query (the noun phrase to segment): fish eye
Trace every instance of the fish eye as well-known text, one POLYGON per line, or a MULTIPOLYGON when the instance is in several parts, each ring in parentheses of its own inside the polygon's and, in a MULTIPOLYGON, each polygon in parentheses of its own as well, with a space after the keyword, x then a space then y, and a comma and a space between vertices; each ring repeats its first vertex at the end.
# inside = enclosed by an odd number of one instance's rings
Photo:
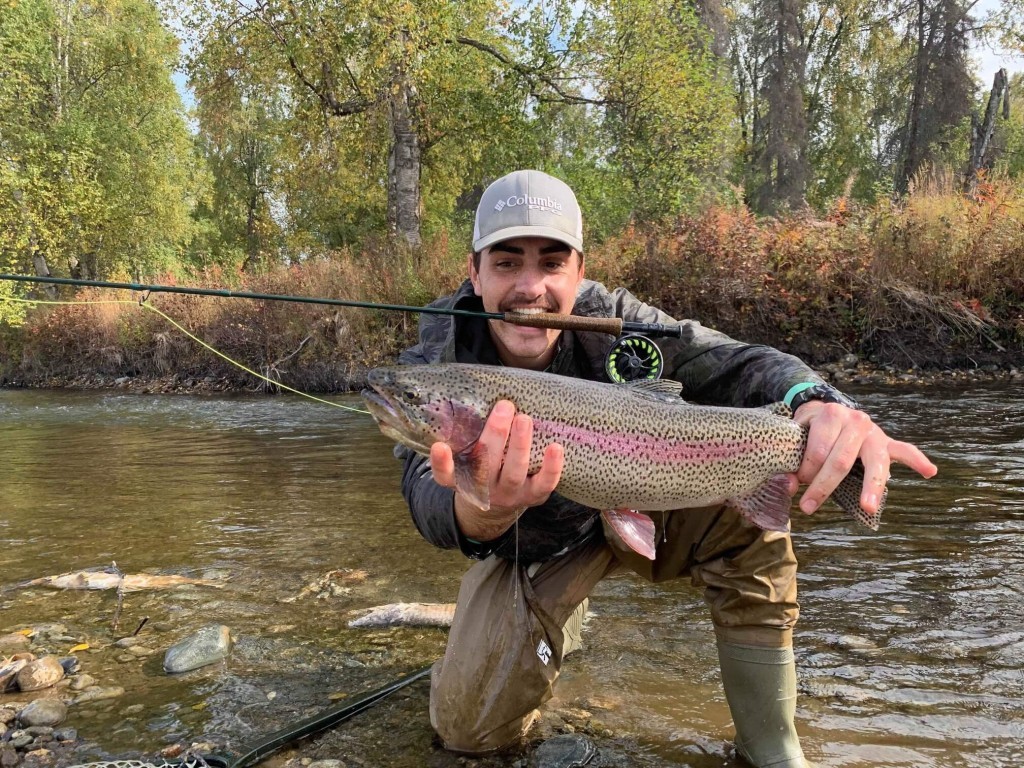
POLYGON ((401 396, 406 402, 414 404, 418 403, 420 399, 418 393, 413 390, 406 389, 402 391, 401 396))

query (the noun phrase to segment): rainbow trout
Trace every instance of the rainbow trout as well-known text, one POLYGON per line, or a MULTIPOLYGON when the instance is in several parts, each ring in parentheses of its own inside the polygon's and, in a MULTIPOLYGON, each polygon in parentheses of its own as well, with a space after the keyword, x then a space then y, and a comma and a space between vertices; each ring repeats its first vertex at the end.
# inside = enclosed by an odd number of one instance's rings
MULTIPOLYGON (((667 380, 614 385, 513 368, 464 364, 440 364, 384 367, 371 370, 362 396, 383 434, 426 456, 437 440, 453 449, 457 489, 481 509, 489 508, 487 479, 489 463, 503 458, 489 455, 477 441, 492 407, 503 398, 534 419, 529 471, 538 470, 545 447, 555 441, 564 447, 564 467, 556 491, 571 500, 600 510, 616 534, 630 547, 653 560, 655 551, 653 521, 641 512, 701 507, 724 503, 738 510, 747 520, 764 529, 787 531, 791 504, 786 475, 799 469, 806 443, 806 428, 792 420, 790 409, 780 402, 763 408, 732 408, 691 405, 680 399, 681 384, 667 380)), ((864 468, 859 462, 831 496, 856 521, 876 531, 885 497, 877 513, 870 515, 858 506, 864 468)))

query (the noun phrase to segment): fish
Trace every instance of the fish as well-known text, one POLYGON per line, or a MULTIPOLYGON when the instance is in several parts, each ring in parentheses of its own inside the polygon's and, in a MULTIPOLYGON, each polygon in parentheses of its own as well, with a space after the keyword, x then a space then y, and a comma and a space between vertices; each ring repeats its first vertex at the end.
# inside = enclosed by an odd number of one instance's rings
POLYGON ((348 622, 348 627, 353 628, 411 626, 449 627, 454 619, 455 603, 393 603, 363 610, 360 616, 348 622))
POLYGON ((18 588, 41 586, 59 589, 88 590, 121 589, 126 592, 132 592, 151 589, 165 589, 188 585, 204 586, 218 588, 223 588, 224 584, 208 580, 192 578, 178 575, 123 574, 104 571, 77 571, 34 579, 16 584, 18 588))
MULTIPOLYGON (((806 447, 807 427, 792 420, 791 410, 781 402, 756 409, 695 405, 681 399, 681 383, 663 380, 611 384, 522 369, 471 364, 443 363, 379 367, 370 371, 361 397, 384 435, 425 456, 435 441, 450 445, 454 459, 456 489, 482 510, 490 507, 487 479, 491 461, 501 461, 503 456, 489 456, 478 440, 490 411, 498 400, 508 400, 534 421, 529 472, 538 471, 545 448, 556 441, 564 447, 564 465, 556 491, 564 497, 598 510, 624 544, 650 559, 655 559, 654 523, 646 513, 727 504, 760 529, 787 531, 792 503, 786 475, 798 470, 806 447)), ((883 491, 878 510, 870 514, 858 505, 864 466, 858 461, 830 497, 858 523, 877 531, 887 492, 883 491)))

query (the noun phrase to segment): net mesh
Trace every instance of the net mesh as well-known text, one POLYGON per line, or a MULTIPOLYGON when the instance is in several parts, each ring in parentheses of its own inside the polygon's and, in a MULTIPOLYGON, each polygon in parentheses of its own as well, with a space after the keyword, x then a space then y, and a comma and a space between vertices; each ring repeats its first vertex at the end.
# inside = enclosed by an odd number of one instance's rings
POLYGON ((200 756, 170 760, 159 758, 153 760, 131 759, 111 760, 85 763, 69 766, 67 768, 209 768, 210 764, 200 756))

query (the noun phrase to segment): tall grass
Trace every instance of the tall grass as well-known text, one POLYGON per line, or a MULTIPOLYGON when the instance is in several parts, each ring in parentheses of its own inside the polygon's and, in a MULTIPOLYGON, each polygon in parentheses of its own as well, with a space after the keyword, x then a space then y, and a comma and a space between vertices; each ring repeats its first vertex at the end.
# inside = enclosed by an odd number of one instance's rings
POLYGON ((818 364, 849 353, 904 367, 968 367, 986 363, 1020 363, 1024 355, 1024 189, 1003 180, 982 181, 973 197, 965 198, 951 175, 933 174, 918 182, 906 202, 882 200, 871 206, 854 206, 839 198, 825 216, 794 214, 782 218, 756 219, 743 207, 715 207, 662 228, 640 231, 629 229, 589 255, 591 272, 611 277, 613 282, 632 286, 638 295, 678 317, 691 317, 745 340, 771 344, 818 364))
MULTIPOLYGON (((271 379, 311 391, 341 391, 359 381, 366 368, 392 360, 399 349, 415 341, 417 317, 400 313, 327 306, 157 293, 146 300, 219 351, 271 379)), ((207 382, 221 387, 262 389, 273 388, 209 352, 167 323, 162 317, 130 303, 90 303, 37 308, 23 326, 0 335, 0 374, 9 380, 38 384, 60 384, 88 374, 108 379, 131 377, 158 379, 174 376, 183 383, 207 382)), ((370 247, 356 254, 344 251, 259 275, 230 276, 215 271, 198 274, 189 284, 251 292, 423 305, 461 283, 464 259, 450 254, 442 238, 417 255, 370 247)), ((126 299, 126 293, 90 288, 75 294, 76 301, 103 302, 126 299)), ((164 275, 153 283, 174 284, 173 278, 164 275)))
MULTIPOLYGON (((917 181, 908 200, 857 207, 840 198, 823 217, 805 213, 761 220, 741 206, 713 206, 699 214, 647 229, 629 228, 587 252, 587 275, 613 285, 627 285, 640 297, 679 317, 691 317, 743 340, 771 344, 818 364, 852 353, 902 367, 963 367, 994 363, 1020 365, 1024 359, 1024 190, 1004 180, 983 180, 973 197, 964 198, 952 177, 933 172, 917 181)), ((389 360, 415 340, 417 317, 394 312, 158 294, 148 300, 218 349, 275 380, 312 391, 338 391, 359 382, 366 368, 389 360)), ((0 377, 37 384, 61 383, 83 375, 212 380, 223 386, 256 388, 264 385, 195 344, 154 314, 128 304, 89 304, 39 308, 30 313, 25 326, 0 333, 0 377)), ((380 244, 334 254, 256 276, 233 276, 214 272, 195 275, 193 284, 259 292, 420 305, 454 289, 464 277, 465 252, 440 237, 417 254, 395 253, 380 244)), ((91 288, 77 293, 78 300, 125 299, 91 288)))

